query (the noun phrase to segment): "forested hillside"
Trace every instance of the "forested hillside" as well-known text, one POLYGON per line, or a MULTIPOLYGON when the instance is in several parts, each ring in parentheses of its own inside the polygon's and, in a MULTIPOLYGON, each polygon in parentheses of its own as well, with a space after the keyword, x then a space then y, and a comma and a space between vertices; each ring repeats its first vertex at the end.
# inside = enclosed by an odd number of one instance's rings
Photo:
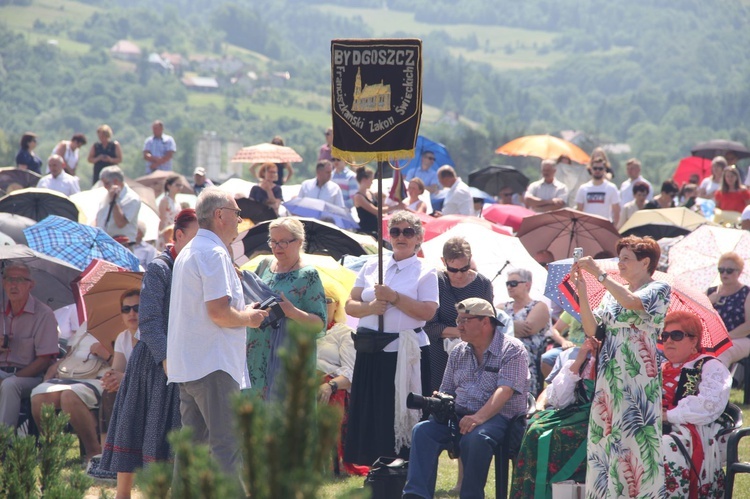
POLYGON ((633 155, 642 159, 649 177, 661 181, 697 141, 727 137, 749 144, 750 60, 747 6, 738 0, 696 1, 635 0, 626 3, 601 0, 491 0, 340 0, 335 5, 313 0, 237 0, 228 4, 207 0, 166 0, 157 5, 147 0, 0 0, 0 163, 11 164, 21 133, 30 129, 40 135, 40 151, 49 151, 57 141, 81 130, 93 141, 97 125, 109 123, 124 148, 126 171, 141 173, 139 152, 152 120, 163 119, 178 143, 177 165, 185 172, 196 166, 192 146, 203 131, 215 131, 223 138, 254 144, 278 134, 304 155, 308 169, 329 119, 329 45, 332 37, 417 36, 424 40, 425 56, 423 133, 448 144, 461 170, 500 160, 491 152, 503 142, 523 134, 581 130, 588 138, 585 147, 606 143, 625 143, 632 149, 617 160, 633 155), (131 40, 144 49, 140 60, 129 62, 112 58, 109 49, 120 40, 131 40), (186 63, 175 72, 163 72, 146 60, 149 53, 179 54, 186 63), (188 76, 215 77, 219 88, 209 92, 190 88, 180 80, 188 76), (240 61, 208 67, 203 60, 240 61), (273 75, 289 73, 288 81, 273 75))

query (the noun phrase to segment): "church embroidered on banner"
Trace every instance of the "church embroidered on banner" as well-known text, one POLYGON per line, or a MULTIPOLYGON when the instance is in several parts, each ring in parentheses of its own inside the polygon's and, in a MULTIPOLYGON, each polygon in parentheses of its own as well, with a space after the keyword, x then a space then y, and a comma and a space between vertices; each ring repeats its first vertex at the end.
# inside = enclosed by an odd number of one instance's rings
POLYGON ((391 88, 390 84, 383 84, 382 79, 380 84, 366 85, 362 89, 361 66, 357 73, 355 83, 352 110, 360 112, 390 111, 391 99, 391 88))

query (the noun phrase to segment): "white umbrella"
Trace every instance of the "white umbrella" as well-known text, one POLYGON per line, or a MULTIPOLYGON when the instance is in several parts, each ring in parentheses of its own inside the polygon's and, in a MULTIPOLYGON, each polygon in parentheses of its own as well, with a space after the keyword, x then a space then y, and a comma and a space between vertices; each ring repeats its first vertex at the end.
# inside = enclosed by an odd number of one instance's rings
MULTIPOLYGON (((96 216, 98 212, 100 204, 108 190, 102 187, 97 188, 73 194, 70 198, 79 208, 85 214, 87 221, 87 225, 95 226, 96 222, 96 216)), ((158 239, 159 215, 150 207, 143 202, 139 211, 139 221, 144 221, 147 230, 143 240, 150 241, 158 239)))
POLYGON ((668 274, 673 275, 676 282, 687 285, 703 292, 709 287, 720 283, 717 267, 720 255, 727 252, 736 252, 745 262, 745 268, 740 277, 740 282, 746 285, 750 285, 750 233, 744 230, 707 225, 702 225, 696 229, 670 248, 668 274))
POLYGON ((230 193, 235 197, 248 197, 251 189, 256 184, 236 177, 229 179, 217 187, 221 190, 230 193))
POLYGON ((444 243, 452 237, 464 237, 471 247, 473 260, 477 267, 477 271, 493 281, 494 300, 496 304, 504 303, 510 300, 505 284, 509 270, 521 268, 528 270, 532 273, 532 286, 530 294, 533 299, 544 301, 549 307, 550 301, 544 294, 547 277, 547 272, 528 252, 517 237, 500 234, 477 224, 458 224, 442 234, 422 244, 422 251, 427 261, 438 267, 443 267, 441 260, 444 243), (502 268, 501 275, 497 275, 502 268))

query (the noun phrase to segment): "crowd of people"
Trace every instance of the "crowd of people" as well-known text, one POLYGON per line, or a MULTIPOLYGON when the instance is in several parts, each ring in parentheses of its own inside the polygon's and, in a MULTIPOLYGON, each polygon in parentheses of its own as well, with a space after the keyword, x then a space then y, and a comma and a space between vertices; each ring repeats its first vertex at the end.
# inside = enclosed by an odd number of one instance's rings
MULTIPOLYGON (((117 498, 130 497, 136 470, 150 463, 172 459, 166 434, 180 427, 192 428, 194 442, 207 444, 221 469, 241 486, 242 459, 232 417, 232 397, 240 391, 271 402, 286 393, 279 352, 289 342, 287 329, 294 324, 306 327, 316 338, 317 356, 305 360, 310 374, 317 376, 317 403, 342 406, 344 413, 338 456, 345 472, 362 475, 380 456, 399 456, 410 461, 403 497, 434 497, 440 452, 461 457, 455 494, 482 498, 492 456, 532 406, 538 410, 524 434, 512 481, 512 497, 548 496, 550 483, 570 479, 585 483, 591 497, 719 497, 723 494, 722 445, 716 438, 732 381, 728 368, 750 354, 750 288, 739 281, 745 261, 729 252, 716 261, 721 284, 706 291, 735 343, 717 358, 702 351, 703 326, 690 314, 669 311, 671 286, 653 278, 662 251, 654 239, 631 236, 621 239, 616 248, 620 281, 611 277, 592 256, 583 256, 569 271, 580 298, 580 320, 532 295, 531 268, 509 268, 505 274, 506 303, 498 302, 489 277, 477 271, 469 242, 458 236, 444 242, 440 269, 418 257, 424 238, 425 192, 441 208, 432 215, 476 215, 472 191, 452 166, 435 166, 435 153, 424 151, 420 165, 406 176, 408 198, 394 201, 371 192, 374 172, 365 166, 353 169, 331 155, 333 130, 327 129, 313 178, 301 182, 299 196, 323 200, 356 214, 362 233, 378 233, 378 204, 389 214, 387 233, 391 254, 364 262, 346 301, 333 298, 307 254, 305 226, 294 217, 278 217, 269 224, 268 251, 253 273, 238 271, 230 248, 237 237, 241 212, 235 195, 215 188, 202 167, 194 170, 196 209, 181 207, 176 196, 186 186, 180 174, 166 176, 159 209, 161 241, 145 242, 140 197, 124 180, 121 149, 108 126, 102 124, 87 159, 105 190, 95 224, 140 256, 144 273, 142 288, 127 290, 118 298, 124 329, 111 346, 97 341, 82 326, 68 342, 69 352, 58 361, 58 324, 51 310, 31 295, 34 284, 29 268, 19 262, 3 265, 6 343, 0 349, 0 423, 16 426, 22 400, 30 397, 32 417, 38 421, 44 403, 69 414, 92 476, 117 478, 117 498), (438 410, 416 410, 406 402, 411 394, 451 398, 456 415, 446 421, 438 410), (60 376, 60 365, 75 357, 98 359, 92 376, 73 380, 60 376), (600 304, 590 307, 586 274, 594 277, 606 290, 600 304), (273 319, 259 304, 270 297, 278 302, 284 320, 273 319)), ((713 158, 711 177, 682 186, 665 180, 658 195, 642 174, 637 158, 626 162, 627 178, 619 188, 611 181, 612 167, 604 150, 596 148, 587 167, 591 179, 572 193, 554 175, 562 158, 541 161, 541 178, 522 193, 499 189, 500 202, 519 202, 539 213, 574 204, 578 210, 604 217, 621 227, 639 209, 694 206, 696 197, 713 197, 719 210, 742 212, 750 200, 737 169, 723 157, 713 158)), ((70 196, 80 191, 76 170, 85 136, 78 134, 54 147, 39 185, 70 196)), ((263 163, 252 167, 259 181, 246 196, 278 213, 284 200, 281 188, 295 173, 290 163, 263 163)), ((156 120, 142 150, 146 173, 171 169, 177 145, 156 120)), ((16 166, 42 174, 33 133, 23 136, 16 166)), ((544 249, 534 257, 545 266, 555 258, 544 249)))

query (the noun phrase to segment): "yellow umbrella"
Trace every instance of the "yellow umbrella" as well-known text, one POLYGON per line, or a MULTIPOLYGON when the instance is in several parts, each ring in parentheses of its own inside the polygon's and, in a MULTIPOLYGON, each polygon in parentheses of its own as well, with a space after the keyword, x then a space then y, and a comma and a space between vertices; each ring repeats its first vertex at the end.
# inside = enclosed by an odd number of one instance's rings
MULTIPOLYGON (((303 264, 314 266, 319 274, 325 290, 326 296, 332 298, 338 302, 338 305, 335 317, 335 322, 340 323, 346 323, 346 314, 344 309, 346 301, 354 285, 356 278, 356 273, 344 267, 331 257, 326 255, 319 255, 305 254, 302 258, 303 264)), ((269 257, 268 255, 258 255, 251 260, 240 267, 243 270, 254 272, 263 259, 269 257)))
POLYGON ((587 164, 590 158, 587 153, 574 144, 563 139, 548 135, 531 135, 515 139, 499 147, 495 152, 499 154, 514 156, 531 156, 538 157, 542 159, 555 159, 563 154, 567 155, 572 161, 582 164, 587 164))

